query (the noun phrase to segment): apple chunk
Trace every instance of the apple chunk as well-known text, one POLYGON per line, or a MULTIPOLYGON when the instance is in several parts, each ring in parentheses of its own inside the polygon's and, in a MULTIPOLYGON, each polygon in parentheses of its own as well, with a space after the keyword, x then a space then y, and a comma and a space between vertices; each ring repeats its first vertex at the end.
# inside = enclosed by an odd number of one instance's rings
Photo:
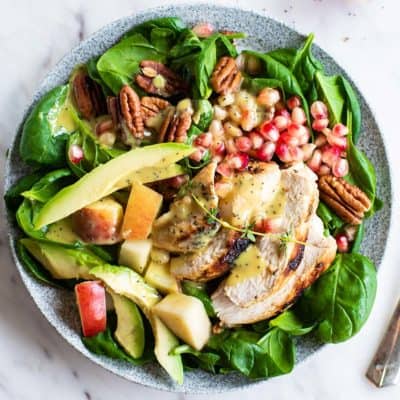
POLYGON ((202 302, 197 298, 179 293, 171 293, 153 307, 153 312, 163 321, 165 325, 181 339, 188 344, 197 350, 201 350, 209 340, 211 332, 211 323, 208 317, 202 302))
POLYGON ((162 264, 151 261, 148 266, 144 278, 149 285, 153 286, 162 293, 165 294, 176 292, 179 292, 179 288, 178 283, 176 279, 170 272, 170 267, 169 263, 165 264, 162 264))
POLYGON ((83 335, 86 337, 93 336, 106 330, 106 296, 104 287, 100 281, 86 281, 75 285, 75 293, 81 321, 83 335))
POLYGON ((131 191, 125 213, 122 228, 122 235, 124 239, 135 240, 142 240, 147 238, 151 231, 153 223, 161 207, 162 201, 162 196, 153 190, 137 182, 132 183, 131 191))
POLYGON ((127 266, 133 269, 138 273, 142 274, 146 268, 149 258, 152 247, 152 241, 148 239, 142 240, 127 240, 123 242, 120 249, 119 258, 119 265, 127 266))
POLYGON ((89 205, 76 212, 72 217, 72 224, 74 232, 77 233, 82 240, 88 243, 99 244, 101 245, 114 244, 122 240, 120 234, 123 215, 123 209, 121 205, 111 197, 107 197, 89 205))

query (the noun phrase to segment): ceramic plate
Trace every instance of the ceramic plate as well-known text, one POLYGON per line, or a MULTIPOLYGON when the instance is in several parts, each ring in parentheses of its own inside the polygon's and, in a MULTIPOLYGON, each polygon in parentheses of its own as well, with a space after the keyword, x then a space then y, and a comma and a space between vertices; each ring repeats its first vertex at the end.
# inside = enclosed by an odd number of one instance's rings
MULTIPOLYGON (((275 20, 248 11, 202 4, 173 6, 154 9, 121 19, 106 26, 68 53, 47 76, 37 90, 32 103, 25 113, 25 117, 38 99, 52 88, 65 82, 75 65, 86 62, 92 57, 102 53, 116 42, 124 33, 135 25, 150 19, 162 16, 179 16, 189 24, 207 20, 218 28, 246 32, 249 37, 242 42, 243 47, 262 51, 266 51, 279 47, 294 47, 299 45, 305 37, 275 20)), ((155 364, 139 367, 90 353, 83 345, 79 336, 80 324, 73 293, 68 291, 49 287, 38 282, 25 271, 15 252, 15 246, 20 233, 9 214, 9 232, 11 247, 16 265, 27 288, 38 307, 54 328, 73 346, 87 357, 108 370, 131 381, 155 388, 172 391, 192 393, 208 393, 225 391, 251 385, 257 383, 237 374, 221 375, 211 375, 202 371, 194 371, 185 373, 185 383, 181 386, 174 385, 163 370, 155 364)), ((374 218, 366 222, 366 235, 362 252, 368 256, 379 266, 383 255, 390 224, 391 196, 391 186, 389 168, 383 140, 371 110, 362 96, 358 91, 361 102, 363 120, 362 129, 363 133, 359 144, 375 165, 378 178, 378 195, 384 202, 385 206, 374 218)), ((18 156, 20 128, 9 153, 6 175, 6 189, 28 171, 18 156)), ((304 337, 298 342, 297 361, 301 361, 316 351, 320 347, 312 338, 304 337)), ((324 64, 328 73, 346 74, 327 53, 315 45, 314 50, 315 54, 324 64)))

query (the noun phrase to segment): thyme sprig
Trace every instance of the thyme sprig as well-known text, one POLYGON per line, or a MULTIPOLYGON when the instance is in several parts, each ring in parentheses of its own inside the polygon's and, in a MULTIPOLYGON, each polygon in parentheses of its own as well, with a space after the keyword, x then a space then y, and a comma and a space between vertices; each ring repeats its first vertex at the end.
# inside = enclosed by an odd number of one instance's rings
POLYGON ((218 217, 218 209, 214 208, 209 211, 202 202, 192 193, 191 196, 196 203, 207 215, 207 223, 217 222, 223 227, 235 231, 242 233, 242 237, 249 239, 251 242, 255 242, 257 236, 262 237, 270 237, 278 239, 280 242, 280 249, 286 251, 288 243, 294 243, 306 246, 308 245, 308 243, 296 240, 290 232, 285 232, 280 234, 276 233, 268 233, 258 232, 253 230, 253 225, 245 226, 247 227, 242 228, 235 226, 224 220, 218 217))

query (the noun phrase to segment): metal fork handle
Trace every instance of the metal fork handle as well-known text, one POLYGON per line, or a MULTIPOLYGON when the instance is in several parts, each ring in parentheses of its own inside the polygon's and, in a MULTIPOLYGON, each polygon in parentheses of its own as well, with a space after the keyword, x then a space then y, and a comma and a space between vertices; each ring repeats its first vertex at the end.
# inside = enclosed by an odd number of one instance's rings
POLYGON ((378 387, 388 386, 397 384, 400 378, 400 300, 399 300, 387 330, 369 367, 366 374, 367 378, 378 387))

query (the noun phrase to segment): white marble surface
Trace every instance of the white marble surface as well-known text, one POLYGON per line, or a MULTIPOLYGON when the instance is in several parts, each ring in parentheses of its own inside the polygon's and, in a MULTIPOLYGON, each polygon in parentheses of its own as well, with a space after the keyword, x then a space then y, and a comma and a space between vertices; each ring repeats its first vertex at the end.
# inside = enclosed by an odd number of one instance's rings
MULTIPOLYGON (((172 399, 196 397, 163 393, 135 385, 111 374, 90 362, 71 348, 49 325, 36 308, 20 280, 11 260, 5 237, 4 217, 0 220, 0 400, 99 399, 153 398, 172 399)), ((400 53, 398 48, 400 4, 397 0, 304 0, 300 1, 278 0, 231 0, 229 4, 252 8, 283 21, 304 33, 315 32, 317 42, 343 65, 359 85, 374 109, 387 143, 393 173, 394 193, 399 191, 400 137, 397 120, 400 88, 400 53)), ((4 170, 5 153, 15 131, 15 127, 38 82, 71 47, 108 22, 141 9, 162 4, 162 0, 148 0, 140 5, 131 0, 115 0, 108 2, 93 0, 65 0, 61 1, 41 0, 2 0, 0 32, 0 175, 4 170)), ((394 201, 393 225, 384 261, 379 273, 379 288, 376 302, 370 319, 360 334, 345 344, 328 346, 301 365, 289 376, 274 379, 249 390, 215 396, 199 396, 195 398, 231 399, 266 397, 277 400, 292 399, 318 399, 331 400, 364 399, 400 399, 400 386, 377 390, 365 379, 364 373, 383 332, 399 295, 400 269, 400 248, 397 243, 400 231, 398 220, 400 209, 394 201)))

